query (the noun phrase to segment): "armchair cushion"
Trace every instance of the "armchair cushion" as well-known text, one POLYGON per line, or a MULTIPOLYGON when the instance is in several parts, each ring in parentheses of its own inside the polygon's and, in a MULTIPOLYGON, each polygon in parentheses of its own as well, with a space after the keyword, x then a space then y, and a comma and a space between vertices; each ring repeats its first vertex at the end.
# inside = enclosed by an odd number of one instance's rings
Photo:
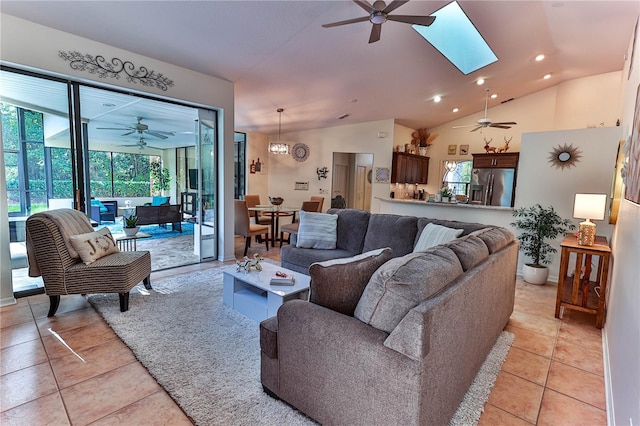
POLYGON ((119 251, 119 250, 108 228, 105 227, 94 232, 87 233, 71 236, 69 239, 72 245, 77 252, 84 263, 88 265, 100 258, 119 251))
POLYGON ((411 253, 401 257, 392 259, 384 264, 374 273, 366 287, 356 307, 354 314, 356 318, 376 328, 391 333, 409 311, 423 301, 436 294, 464 272, 457 256, 451 249, 444 247, 435 247, 426 252, 411 253))
POLYGON ((338 216, 331 214, 311 212, 307 212, 300 210, 300 221, 296 245, 299 248, 328 249, 336 249, 337 225, 338 216))
POLYGON ((99 212, 104 213, 108 211, 107 207, 99 200, 93 199, 91 201, 91 206, 95 206, 99 207, 99 212))
POLYGON ((428 223, 422 231, 418 240, 413 250, 414 252, 423 251, 427 249, 450 241, 458 237, 463 233, 463 229, 455 229, 431 223, 428 223))
POLYGON ((160 196, 153 196, 152 198, 151 205, 154 206, 158 206, 166 204, 170 203, 169 202, 170 197, 160 196))
POLYGON ((309 274, 311 278, 309 301, 323 306, 346 315, 353 316, 355 308, 366 286, 374 272, 382 265, 390 259, 392 252, 390 248, 383 248, 348 258, 344 258, 314 263, 309 267, 309 274))

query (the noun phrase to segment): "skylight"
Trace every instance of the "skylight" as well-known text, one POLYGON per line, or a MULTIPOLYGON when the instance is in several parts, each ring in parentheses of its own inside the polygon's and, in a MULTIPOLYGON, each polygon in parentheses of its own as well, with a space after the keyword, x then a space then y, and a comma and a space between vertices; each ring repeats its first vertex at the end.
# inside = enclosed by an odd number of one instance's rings
POLYGON ((465 75, 499 60, 456 1, 455 0, 432 14, 436 18, 431 26, 411 25, 416 31, 439 51, 465 75))

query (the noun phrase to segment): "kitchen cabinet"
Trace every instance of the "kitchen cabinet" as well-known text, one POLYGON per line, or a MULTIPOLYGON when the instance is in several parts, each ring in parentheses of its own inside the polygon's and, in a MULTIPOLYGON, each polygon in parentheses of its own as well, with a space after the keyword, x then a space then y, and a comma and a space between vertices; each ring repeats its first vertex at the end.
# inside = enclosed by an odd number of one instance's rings
POLYGON ((473 154, 473 168, 517 168, 519 157, 519 153, 516 152, 512 153, 503 153, 495 154, 491 153, 483 154, 473 154))
POLYGON ((392 162, 391 183, 411 183, 426 184, 428 179, 429 157, 406 153, 400 152, 394 152, 392 162))

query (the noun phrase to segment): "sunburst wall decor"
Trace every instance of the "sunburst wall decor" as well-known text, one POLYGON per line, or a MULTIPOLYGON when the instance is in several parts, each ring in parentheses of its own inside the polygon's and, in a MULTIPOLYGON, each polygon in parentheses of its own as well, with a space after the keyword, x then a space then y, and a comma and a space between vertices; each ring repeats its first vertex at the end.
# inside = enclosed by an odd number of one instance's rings
POLYGON ((562 170, 575 166, 581 156, 581 152, 575 147, 571 144, 567 145, 566 143, 561 146, 559 145, 555 148, 549 154, 549 162, 554 166, 562 170))

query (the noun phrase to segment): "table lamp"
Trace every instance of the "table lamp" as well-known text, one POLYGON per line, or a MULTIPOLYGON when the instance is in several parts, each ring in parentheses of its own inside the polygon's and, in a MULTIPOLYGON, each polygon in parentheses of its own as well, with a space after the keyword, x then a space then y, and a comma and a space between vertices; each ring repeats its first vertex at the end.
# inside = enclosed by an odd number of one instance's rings
POLYGON ((573 218, 584 218, 586 221, 579 223, 578 242, 579 245, 591 246, 594 244, 596 233, 596 225, 590 220, 603 220, 605 211, 607 194, 576 194, 575 198, 573 218))

